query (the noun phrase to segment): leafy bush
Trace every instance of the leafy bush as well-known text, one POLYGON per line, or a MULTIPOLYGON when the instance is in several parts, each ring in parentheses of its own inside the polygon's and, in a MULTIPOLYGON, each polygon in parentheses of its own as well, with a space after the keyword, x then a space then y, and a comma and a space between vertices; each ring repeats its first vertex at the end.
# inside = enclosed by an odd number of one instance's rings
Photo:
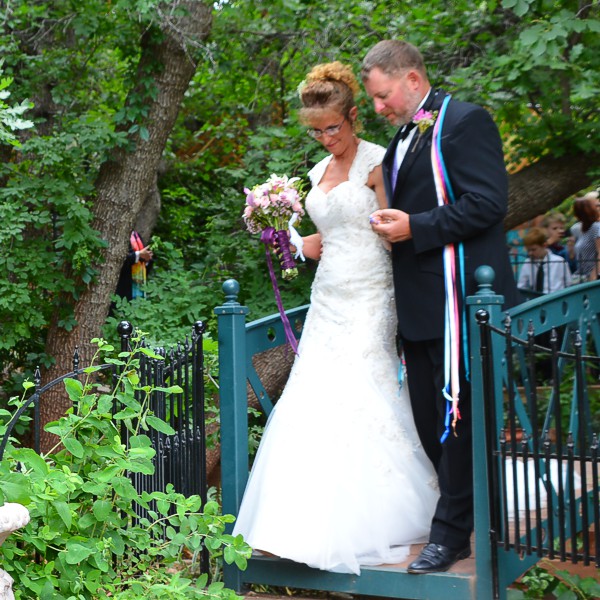
MULTIPOLYGON (((15 593, 17 599, 88 599, 121 598, 178 599, 204 597, 227 599, 237 597, 219 581, 208 585, 208 573, 199 573, 197 560, 204 546, 213 558, 222 556, 226 562, 244 569, 250 550, 243 540, 224 533, 226 525, 234 520, 231 515, 220 515, 217 503, 210 500, 203 508, 199 496, 184 497, 168 485, 165 490, 138 493, 130 481, 131 473, 152 474, 155 451, 146 432, 153 428, 167 434, 174 433, 168 424, 151 413, 147 403, 153 388, 139 386, 139 353, 161 359, 146 348, 140 347, 111 358, 113 347, 102 340, 92 340, 98 347, 93 363, 103 354, 105 362, 114 364, 120 374, 112 390, 93 381, 99 366, 87 367, 85 382, 66 378, 65 389, 73 403, 73 409, 58 421, 48 425, 47 430, 57 435, 57 446, 44 457, 11 441, 0 466, 0 503, 10 501, 26 504, 32 519, 28 526, 10 536, 2 547, 2 566, 17 582, 15 593), (127 436, 120 435, 124 426, 127 436)), ((0 411, 0 417, 10 417, 9 411, 0 411)), ((163 391, 174 394, 176 386, 163 391)))
POLYGON ((561 600, 593 600, 600 597, 600 585, 598 577, 581 577, 566 570, 558 570, 555 565, 544 559, 539 563, 530 569, 521 579, 519 583, 509 590, 508 600, 516 600, 554 598, 561 600))

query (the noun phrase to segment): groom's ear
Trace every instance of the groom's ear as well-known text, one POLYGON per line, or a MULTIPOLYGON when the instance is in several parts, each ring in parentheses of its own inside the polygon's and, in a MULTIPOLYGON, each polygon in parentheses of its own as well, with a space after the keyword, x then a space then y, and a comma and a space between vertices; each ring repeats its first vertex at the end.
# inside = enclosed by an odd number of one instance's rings
POLYGON ((410 69, 405 75, 407 83, 410 89, 414 90, 419 89, 423 82, 422 74, 418 70, 410 69))
POLYGON ((353 106, 349 111, 349 117, 352 122, 356 121, 358 114, 358 108, 355 106, 353 106))

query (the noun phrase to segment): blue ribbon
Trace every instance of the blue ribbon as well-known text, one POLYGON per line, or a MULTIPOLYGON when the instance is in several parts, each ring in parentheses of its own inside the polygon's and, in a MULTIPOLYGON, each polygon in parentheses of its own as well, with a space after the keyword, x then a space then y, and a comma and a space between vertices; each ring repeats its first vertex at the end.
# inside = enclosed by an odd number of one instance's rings
MULTIPOLYGON (((463 361, 466 379, 470 381, 470 375, 468 361, 468 342, 465 297, 465 291, 464 244, 460 241, 457 245, 459 262, 458 266, 463 303, 462 312, 462 331, 463 353, 463 361)), ((446 95, 439 113, 439 125, 435 142, 437 147, 440 166, 443 172, 447 195, 451 203, 454 204, 456 200, 448 174, 442 153, 441 142, 442 137, 441 132, 446 112, 450 99, 450 95, 446 95)), ((445 430, 441 437, 440 442, 444 443, 448 437, 450 432, 452 410, 451 391, 448 384, 442 391, 447 401, 448 409, 445 416, 444 423, 445 430)))

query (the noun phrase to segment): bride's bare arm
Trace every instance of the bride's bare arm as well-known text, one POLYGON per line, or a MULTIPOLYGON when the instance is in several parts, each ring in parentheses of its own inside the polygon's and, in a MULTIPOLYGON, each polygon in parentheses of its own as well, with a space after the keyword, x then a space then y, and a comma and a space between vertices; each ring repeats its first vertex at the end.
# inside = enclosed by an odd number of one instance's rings
MULTIPOLYGON (((381 164, 373 169, 369 176, 368 185, 375 191, 380 209, 388 209, 388 204, 385 192, 381 164)), ((389 251, 391 250, 391 244, 382 238, 382 242, 385 248, 389 251)))
POLYGON ((369 175, 369 178, 367 184, 369 187, 375 191, 380 208, 383 209, 388 208, 388 204, 385 192, 385 189, 383 181, 382 169, 381 165, 379 165, 373 169, 369 175))
MULTIPOLYGON (((303 237, 304 244, 303 247, 303 253, 305 257, 315 260, 317 260, 320 258, 322 249, 321 238, 321 233, 316 233, 311 235, 303 237)), ((294 251, 296 249, 292 247, 294 251)))

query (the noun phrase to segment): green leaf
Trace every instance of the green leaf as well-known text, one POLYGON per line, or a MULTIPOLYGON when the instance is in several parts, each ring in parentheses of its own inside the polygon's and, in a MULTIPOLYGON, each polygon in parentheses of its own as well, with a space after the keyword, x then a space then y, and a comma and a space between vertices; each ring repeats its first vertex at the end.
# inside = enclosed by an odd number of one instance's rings
POLYGON ((521 41, 524 45, 529 46, 535 44, 539 40, 541 32, 541 28, 537 26, 535 27, 531 27, 522 31, 519 37, 521 41))
POLYGON ((103 522, 108 518, 113 509, 112 503, 106 500, 98 500, 93 503, 92 510, 94 515, 98 521, 103 522))
POLYGON ((116 413, 113 417, 114 419, 119 420, 129 419, 138 415, 138 412, 129 407, 125 407, 124 409, 116 413))
POLYGON ((105 483, 111 481, 116 475, 120 474, 123 470, 120 466, 116 465, 109 465, 101 471, 94 474, 95 479, 101 483, 105 483))
POLYGON ((183 393, 183 389, 181 386, 177 385, 172 385, 174 386, 166 387, 162 387, 158 386, 153 389, 157 391, 163 392, 168 394, 179 393, 183 393))
POLYGON ((164 515, 168 515, 170 511, 171 507, 171 503, 166 500, 157 500, 156 506, 160 514, 164 515))
POLYGON ((146 421, 149 426, 158 431, 167 435, 174 435, 176 432, 169 424, 154 415, 146 415, 146 421))
POLYGON ((40 600, 64 600, 64 596, 58 594, 56 590, 50 581, 46 581, 44 585, 40 592, 40 600))
POLYGON ((88 512, 84 514, 79 518, 78 526, 80 531, 82 532, 88 528, 96 525, 97 521, 95 517, 92 512, 88 512))
POLYGON ((92 494, 96 496, 102 496, 106 494, 109 488, 109 486, 105 483, 101 483, 97 481, 87 481, 82 485, 82 490, 87 493, 92 494))
POLYGON ((0 485, 5 501, 20 503, 26 505, 30 503, 31 499, 31 490, 28 478, 22 473, 14 472, 10 472, 1 476, 0 481, 0 485))
POLYGON ((83 386, 80 381, 75 379, 68 378, 64 380, 65 388, 70 399, 75 402, 80 398, 83 393, 83 386))
POLYGON ((32 449, 28 448, 19 448, 12 451, 12 455, 14 459, 21 462, 36 472, 43 475, 48 473, 49 467, 45 459, 32 449))
POLYGON ((129 441, 130 448, 134 448, 138 449, 145 448, 152 448, 152 441, 147 435, 141 434, 142 435, 130 436, 129 441))
POLYGON ((102 554, 98 553, 94 553, 93 557, 92 557, 98 568, 101 572, 108 573, 109 569, 110 569, 110 565, 108 561, 102 554))
POLYGON ((236 553, 235 559, 235 563, 237 567, 241 570, 245 570, 247 567, 247 558, 244 556, 238 553, 236 553))
POLYGON ((65 525, 66 529, 70 531, 72 524, 72 517, 70 509, 66 502, 57 500, 53 504, 54 508, 65 525))
POLYGON ((111 413, 113 405, 113 400, 112 396, 106 394, 102 394, 98 400, 97 409, 99 413, 107 414, 111 413))
POLYGON ((65 437, 62 441, 67 451, 77 458, 81 458, 84 456, 85 452, 84 448, 80 442, 76 439, 71 437, 65 437))
POLYGON ((236 553, 234 549, 230 546, 226 546, 224 550, 224 554, 223 555, 225 560, 227 564, 231 564, 235 562, 236 558, 236 553))
POLYGON ((130 541, 129 539, 125 539, 117 531, 109 529, 104 535, 111 540, 111 545, 113 553, 118 556, 122 556, 125 552, 126 546, 126 540, 128 544, 130 541))
POLYGON ((89 547, 82 545, 81 543, 68 541, 66 549, 66 555, 65 559, 68 564, 79 564, 93 554, 94 554, 95 550, 89 547))
POLYGON ((117 494, 122 498, 128 500, 134 500, 139 495, 129 479, 124 477, 115 477, 111 479, 113 488, 116 494, 117 494))

